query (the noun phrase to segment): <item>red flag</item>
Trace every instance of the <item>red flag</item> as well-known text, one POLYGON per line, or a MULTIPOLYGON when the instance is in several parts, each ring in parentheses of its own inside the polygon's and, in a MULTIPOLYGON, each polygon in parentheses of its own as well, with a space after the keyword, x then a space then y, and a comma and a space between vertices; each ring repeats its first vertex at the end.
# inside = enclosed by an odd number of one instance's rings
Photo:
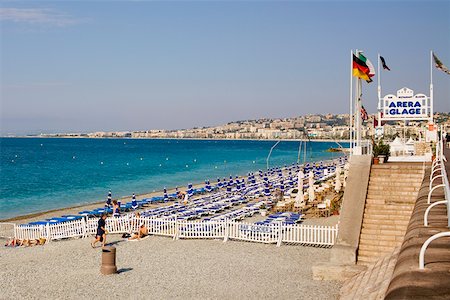
MULTIPOLYGON (((378 122, 377 118, 374 118, 374 127, 377 127, 378 126, 378 122)), ((382 126, 387 122, 381 122, 381 126, 382 126)), ((383 112, 381 112, 381 117, 383 117, 383 112)))

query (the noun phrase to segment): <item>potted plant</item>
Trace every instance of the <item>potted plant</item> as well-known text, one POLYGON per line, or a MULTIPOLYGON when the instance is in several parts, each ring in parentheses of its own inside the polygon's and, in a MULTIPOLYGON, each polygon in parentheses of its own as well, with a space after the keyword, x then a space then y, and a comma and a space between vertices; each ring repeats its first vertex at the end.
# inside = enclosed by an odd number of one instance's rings
POLYGON ((383 140, 380 140, 378 143, 374 144, 373 151, 374 160, 374 164, 382 163, 387 162, 387 160, 390 155, 390 148, 389 144, 384 144, 383 140))
POLYGON ((267 214, 267 208, 265 203, 261 204, 261 205, 259 209, 259 213, 260 211, 261 216, 266 216, 267 214))
POLYGON ((378 158, 379 152, 379 148, 377 143, 373 143, 373 164, 379 164, 379 156, 378 158))
POLYGON ((380 163, 388 162, 387 161, 390 155, 390 145, 388 144, 384 144, 382 140, 380 140, 379 147, 379 154, 378 156, 380 160, 380 163))

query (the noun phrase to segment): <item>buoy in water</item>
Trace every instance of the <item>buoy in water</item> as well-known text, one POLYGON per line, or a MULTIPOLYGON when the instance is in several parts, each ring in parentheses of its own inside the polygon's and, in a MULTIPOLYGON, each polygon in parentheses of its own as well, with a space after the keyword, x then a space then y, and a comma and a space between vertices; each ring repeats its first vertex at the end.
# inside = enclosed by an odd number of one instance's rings
POLYGON ((73 156, 72 159, 76 159, 76 156, 73 156))
POLYGON ((186 163, 186 168, 188 168, 189 167, 186 163))
POLYGON ((140 160, 142 161, 143 159, 141 156, 140 160))
POLYGON ((100 162, 101 165, 103 165, 103 162, 100 162))
POLYGON ((129 163, 127 161, 126 165, 129 166, 129 163))
POLYGON ((168 159, 170 158, 166 157, 166 161, 170 160, 168 159))
POLYGON ((159 167, 163 166, 161 165, 163 164, 159 164, 159 167))

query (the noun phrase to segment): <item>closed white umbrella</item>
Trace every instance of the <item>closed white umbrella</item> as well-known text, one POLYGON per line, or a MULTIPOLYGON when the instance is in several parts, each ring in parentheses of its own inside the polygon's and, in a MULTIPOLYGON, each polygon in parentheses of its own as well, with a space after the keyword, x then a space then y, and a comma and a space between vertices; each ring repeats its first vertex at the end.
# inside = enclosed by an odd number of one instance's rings
POLYGON ((347 162, 344 166, 344 177, 343 186, 345 189, 347 180, 348 176, 349 170, 349 165, 347 162))
POLYGON ((310 171, 309 176, 309 187, 308 189, 309 199, 308 201, 310 202, 315 200, 314 183, 314 175, 312 171, 310 171))
POLYGON ((300 204, 304 203, 303 183, 304 177, 305 177, 303 172, 301 171, 299 171, 298 174, 298 192, 296 196, 295 201, 297 205, 302 205, 300 204))
POLYGON ((335 175, 336 173, 335 190, 338 194, 339 193, 341 189, 341 178, 340 180, 341 174, 341 167, 338 165, 336 168, 335 175))

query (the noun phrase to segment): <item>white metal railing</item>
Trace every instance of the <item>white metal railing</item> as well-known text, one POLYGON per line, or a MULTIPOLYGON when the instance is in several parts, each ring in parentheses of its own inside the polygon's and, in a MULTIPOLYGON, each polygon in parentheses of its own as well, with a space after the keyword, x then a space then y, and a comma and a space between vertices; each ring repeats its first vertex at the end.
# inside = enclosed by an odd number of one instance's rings
MULTIPOLYGON (((126 215, 117 218, 113 217, 106 219, 106 230, 110 233, 125 233, 136 232, 141 224, 148 228, 149 234, 161 236, 167 236, 176 239, 209 239, 238 240, 261 243, 282 245, 281 243, 329 246, 334 245, 338 230, 338 226, 292 225, 277 223, 262 225, 232 221, 209 221, 205 222, 191 221, 184 221, 173 219, 142 217, 138 219, 126 215)), ((15 226, 14 235, 16 239, 26 240, 45 238, 49 241, 68 238, 82 238, 96 233, 98 218, 89 218, 56 224, 38 225, 25 225, 15 226)))
MULTIPOLYGON (((444 188, 444 199, 433 203, 427 208, 424 214, 424 226, 428 226, 428 216, 432 208, 438 205, 443 204, 447 205, 447 226, 450 227, 450 186, 444 163, 446 160, 444 153, 443 131, 441 128, 441 138, 440 142, 436 145, 436 157, 432 164, 430 179, 429 192, 427 202, 429 205, 431 202, 431 193, 438 188, 444 188), (433 187, 432 182, 438 178, 442 178, 442 184, 437 185, 433 187), (435 175, 438 171, 440 174, 435 175)), ((430 243, 437 239, 444 237, 450 237, 450 231, 442 232, 435 234, 427 239, 422 246, 420 250, 419 257, 419 269, 425 269, 425 253, 430 243)))
POLYGON ((447 205, 447 212, 448 212, 448 227, 450 227, 450 210, 449 211, 450 189, 449 188, 448 176, 444 164, 445 156, 443 155, 443 143, 442 139, 441 142, 436 146, 436 157, 432 164, 431 174, 430 175, 429 193, 428 193, 427 204, 431 204, 426 210, 424 214, 424 226, 428 226, 428 216, 432 208, 441 204, 446 204, 447 205), (431 204, 431 197, 434 191, 439 188, 443 188, 444 189, 444 199, 440 201, 438 201, 431 204), (433 181, 436 179, 441 178, 442 183, 435 186, 432 185, 433 181), (437 172, 440 172, 440 174, 436 174, 437 172))

